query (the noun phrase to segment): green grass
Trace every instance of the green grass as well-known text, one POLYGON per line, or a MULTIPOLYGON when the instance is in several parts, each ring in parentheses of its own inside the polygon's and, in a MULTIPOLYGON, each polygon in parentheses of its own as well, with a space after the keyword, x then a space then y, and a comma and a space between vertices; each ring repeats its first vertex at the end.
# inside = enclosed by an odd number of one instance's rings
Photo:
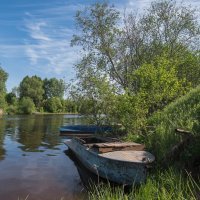
MULTIPOLYGON (((180 128, 191 131, 195 135, 200 136, 200 86, 191 91, 186 95, 180 98, 166 107, 163 111, 158 112, 151 116, 148 121, 149 125, 154 126, 156 130, 152 131, 149 131, 146 136, 145 141, 146 145, 150 151, 156 155, 157 161, 162 160, 163 157, 170 148, 181 140, 181 137, 175 133, 175 128, 180 128)), ((200 140, 196 141, 191 150, 190 154, 195 154, 200 152, 200 140)))
POLYGON ((89 200, 198 200, 198 194, 200 194, 200 186, 192 178, 189 174, 185 177, 179 173, 170 169, 164 172, 159 172, 152 176, 148 177, 146 184, 142 185, 138 188, 133 188, 130 193, 125 193, 123 187, 112 187, 108 184, 102 184, 97 186, 93 186, 93 190, 89 194, 89 200))

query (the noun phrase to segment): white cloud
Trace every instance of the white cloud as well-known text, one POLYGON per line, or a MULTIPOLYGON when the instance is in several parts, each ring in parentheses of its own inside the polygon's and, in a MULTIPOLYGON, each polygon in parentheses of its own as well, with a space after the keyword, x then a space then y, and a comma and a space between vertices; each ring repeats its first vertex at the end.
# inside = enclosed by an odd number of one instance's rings
POLYGON ((149 6, 152 1, 153 0, 127 0, 126 3, 121 3, 121 2, 117 4, 116 3, 116 7, 120 12, 121 13, 123 14, 124 12, 126 13, 135 12, 139 13, 144 12, 147 7, 149 6))
MULTIPOLYGON (((143 11, 147 8, 148 8, 151 3, 152 2, 154 1, 155 3, 155 0, 128 0, 127 5, 126 3, 126 7, 130 10, 137 10, 142 12, 143 11)), ((176 0, 176 2, 182 4, 191 5, 192 7, 196 7, 200 6, 200 0, 176 0)))
POLYGON ((66 76, 73 72, 73 67, 80 57, 78 51, 79 53, 79 47, 73 48, 70 45, 70 41, 75 31, 67 26, 66 20, 70 20, 71 21, 69 25, 72 25, 74 13, 81 5, 78 5, 68 5, 53 7, 49 7, 45 9, 41 10, 37 10, 36 12, 32 13, 29 12, 25 13, 26 17, 24 21, 25 25, 25 31, 28 33, 29 39, 26 39, 25 52, 30 61, 31 66, 36 68, 41 71, 45 73, 51 73, 59 75, 65 74, 66 76))
POLYGON ((149 6, 152 1, 153 0, 129 0, 127 4, 127 7, 130 9, 142 10, 141 11, 143 10, 147 7, 149 6))
POLYGON ((39 59, 38 55, 34 49, 35 48, 28 47, 27 45, 26 49, 26 53, 28 57, 33 65, 36 64, 37 64, 38 59, 39 59))
MULTIPOLYGON (((10 45, 10 40, 5 42, 5 40, 1 41, 0 56, 7 59, 11 58, 15 59, 19 59, 25 61, 26 63, 29 62, 28 67, 32 70, 36 71, 45 76, 50 76, 53 74, 56 76, 62 76, 62 75, 71 79, 75 73, 73 69, 74 64, 76 64, 80 58, 79 49, 78 47, 71 47, 70 43, 72 36, 75 32, 72 27, 75 25, 73 23, 75 12, 76 11, 84 6, 80 4, 64 4, 60 5, 55 2, 54 4, 50 4, 43 7, 38 7, 38 9, 34 9, 31 11, 24 11, 24 19, 18 28, 23 34, 23 40, 16 40, 10 45)), ((35 6, 35 4, 31 5, 30 4, 22 6, 26 7, 35 6)))
POLYGON ((36 23, 32 22, 34 23, 30 22, 32 23, 27 23, 26 25, 29 30, 29 31, 31 35, 30 35, 33 39, 37 40, 50 41, 50 38, 46 35, 45 34, 42 30, 43 26, 44 28, 48 25, 44 22, 38 22, 36 23))
POLYGON ((26 49, 24 45, 19 45, 15 44, 11 45, 12 44, 1 44, 0 52, 0 56, 6 58, 23 58, 25 57, 26 49))
POLYGON ((30 60, 32 66, 34 66, 47 73, 54 73, 60 75, 63 73, 72 72, 73 65, 77 62, 79 57, 77 53, 80 50, 77 48, 73 48, 70 46, 70 42, 73 32, 73 30, 61 26, 57 28, 57 27, 53 26, 49 21, 44 21, 39 20, 34 22, 32 21, 26 21, 26 25, 27 31, 30 37, 29 43, 32 43, 32 45, 28 44, 27 43, 26 54, 30 60))

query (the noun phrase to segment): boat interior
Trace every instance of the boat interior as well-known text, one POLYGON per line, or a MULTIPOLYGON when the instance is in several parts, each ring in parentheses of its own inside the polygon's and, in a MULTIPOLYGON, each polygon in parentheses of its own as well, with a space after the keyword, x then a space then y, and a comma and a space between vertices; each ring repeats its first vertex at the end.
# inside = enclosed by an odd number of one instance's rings
POLYGON ((80 143, 86 144, 101 143, 115 142, 117 141, 119 142, 120 140, 116 138, 110 138, 106 137, 108 138, 100 137, 93 137, 89 136, 91 137, 86 137, 76 138, 82 142, 80 143))
POLYGON ((103 157, 116 160, 131 162, 142 163, 152 163, 155 158, 153 155, 148 152, 144 151, 145 147, 145 145, 132 142, 123 142, 116 139, 111 138, 91 137, 87 137, 83 138, 76 138, 81 144, 87 147, 87 150, 90 150, 97 153, 98 154, 103 157))
POLYGON ((99 153, 104 153, 116 151, 130 151, 128 150, 140 151, 144 150, 145 146, 144 144, 140 144, 132 142, 123 142, 117 139, 113 138, 92 137, 86 137, 84 138, 77 138, 83 145, 92 150, 99 153))

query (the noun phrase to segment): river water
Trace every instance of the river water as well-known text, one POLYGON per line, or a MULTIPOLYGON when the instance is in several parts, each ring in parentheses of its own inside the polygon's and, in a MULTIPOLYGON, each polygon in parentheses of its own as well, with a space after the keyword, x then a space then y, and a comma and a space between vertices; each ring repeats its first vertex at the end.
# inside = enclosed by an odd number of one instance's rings
POLYGON ((74 124, 80 124, 82 120, 78 116, 70 115, 33 115, 29 116, 5 116, 0 119, 0 200, 23 200, 28 196, 28 200, 78 200, 87 199, 87 195, 83 186, 76 167, 73 161, 69 158, 65 152, 68 148, 63 144, 65 138, 59 136, 59 128, 61 125, 74 124))

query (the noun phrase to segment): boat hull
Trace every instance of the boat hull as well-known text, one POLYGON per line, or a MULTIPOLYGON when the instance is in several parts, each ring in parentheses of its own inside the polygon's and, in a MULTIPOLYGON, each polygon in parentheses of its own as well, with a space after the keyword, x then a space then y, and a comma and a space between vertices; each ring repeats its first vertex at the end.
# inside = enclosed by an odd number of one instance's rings
POLYGON ((146 166, 144 163, 140 163, 123 161, 110 159, 105 157, 102 157, 101 154, 98 154, 92 151, 85 146, 81 144, 78 140, 74 139, 66 141, 66 144, 69 148, 76 156, 83 165, 92 172, 96 174, 98 176, 118 184, 128 185, 139 184, 144 183, 146 179, 146 175, 147 171, 146 166))

